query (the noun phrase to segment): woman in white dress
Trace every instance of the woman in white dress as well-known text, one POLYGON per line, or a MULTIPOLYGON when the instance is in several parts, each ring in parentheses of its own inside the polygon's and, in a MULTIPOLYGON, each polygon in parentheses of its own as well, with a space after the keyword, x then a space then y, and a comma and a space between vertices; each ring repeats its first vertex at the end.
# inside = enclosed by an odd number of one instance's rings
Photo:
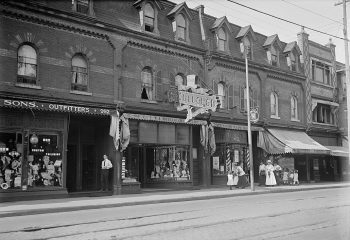
POLYGON ((267 161, 266 170, 266 180, 265 185, 268 186, 274 186, 278 183, 276 183, 276 179, 274 173, 274 166, 272 165, 272 161, 270 160, 267 161))
POLYGON ((234 163, 232 167, 232 172, 234 177, 233 178, 233 186, 236 186, 237 188, 238 179, 237 164, 238 163, 234 163))

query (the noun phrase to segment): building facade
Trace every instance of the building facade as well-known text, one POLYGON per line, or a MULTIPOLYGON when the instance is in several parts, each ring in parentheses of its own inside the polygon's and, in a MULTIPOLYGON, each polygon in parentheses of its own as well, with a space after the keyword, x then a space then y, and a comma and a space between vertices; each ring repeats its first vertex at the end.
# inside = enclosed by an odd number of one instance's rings
POLYGON ((205 14, 203 5, 190 10, 185 3, 177 5, 168 1, 116 1, 69 0, 65 1, 1 1, 0 6, 1 10, 0 73, 1 109, 0 134, 2 163, 2 201, 25 197, 29 198, 66 196, 76 192, 90 192, 100 189, 100 166, 103 154, 108 154, 114 166, 111 172, 111 189, 114 194, 137 192, 147 187, 185 188, 226 184, 226 176, 236 162, 242 162, 247 173, 252 158, 257 179, 259 160, 266 160, 268 155, 280 155, 280 164, 302 169, 306 180, 311 180, 307 173, 305 156, 311 151, 320 153, 327 150, 313 146, 305 132, 308 126, 307 97, 307 78, 300 57, 303 52, 296 42, 286 43, 280 40, 278 35, 267 36, 254 32, 252 26, 241 27, 228 22, 227 17, 217 18, 205 14), (180 111, 178 89, 191 89, 201 95, 215 95, 220 105, 215 111, 198 115, 194 120, 186 122, 186 111, 180 111), (122 152, 116 150, 109 134, 111 118, 117 112, 127 125, 130 133, 126 150, 122 152), (248 156, 246 88, 250 93, 250 104, 259 114, 259 119, 252 124, 253 156, 248 156), (288 137, 284 136, 279 150, 263 144, 262 139, 271 141, 270 134, 281 137, 285 133, 312 145, 307 150, 287 143, 288 137), (200 133, 209 126, 214 126, 216 148, 207 150, 200 133), (245 57, 240 50, 242 45, 248 48, 249 86, 245 84, 245 57))

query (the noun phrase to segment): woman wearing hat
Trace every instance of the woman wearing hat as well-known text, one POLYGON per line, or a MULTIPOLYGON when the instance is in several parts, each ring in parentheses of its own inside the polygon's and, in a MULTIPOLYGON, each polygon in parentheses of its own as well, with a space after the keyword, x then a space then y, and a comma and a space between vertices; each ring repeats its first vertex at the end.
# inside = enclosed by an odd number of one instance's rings
POLYGON ((274 167, 273 167, 271 159, 270 158, 267 162, 266 169, 266 180, 265 185, 268 186, 275 186, 276 184, 276 179, 274 173, 274 167))

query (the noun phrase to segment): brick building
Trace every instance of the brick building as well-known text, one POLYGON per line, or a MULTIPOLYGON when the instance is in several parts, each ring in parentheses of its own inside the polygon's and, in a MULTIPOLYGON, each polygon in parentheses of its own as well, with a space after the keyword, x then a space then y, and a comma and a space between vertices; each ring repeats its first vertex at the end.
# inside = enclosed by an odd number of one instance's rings
POLYGON ((1 105, 0 137, 3 168, 2 192, 7 200, 17 197, 64 196, 68 194, 96 191, 100 188, 100 165, 103 154, 108 154, 114 165, 111 175, 111 182, 113 193, 139 192, 140 188, 157 187, 182 188, 225 184, 227 173, 235 162, 243 162, 246 171, 251 160, 247 155, 247 116, 245 74, 245 59, 240 50, 242 43, 250 49, 248 56, 250 105, 259 111, 259 119, 252 127, 254 170, 257 178, 258 160, 265 160, 269 154, 280 154, 279 163, 303 168, 305 180, 310 180, 307 170, 307 154, 329 154, 329 150, 312 142, 305 132, 308 125, 307 114, 307 79, 300 58, 302 52, 296 42, 286 43, 280 40, 278 35, 267 36, 254 32, 252 25, 241 27, 229 22, 226 17, 215 18, 204 13, 204 6, 190 10, 185 3, 177 5, 168 1, 96 1, 88 0, 44 1, 1 1, 0 79, 1 105), (177 110, 178 100, 171 95, 180 86, 198 86, 215 94, 220 101, 219 107, 215 112, 198 115, 195 120, 185 123, 186 112, 177 110), (112 139, 109 135, 110 117, 117 109, 128 122, 130 133, 130 142, 126 150, 121 153, 115 150, 112 139), (200 128, 210 122, 215 128, 216 151, 210 154, 201 146, 200 128), (289 142, 298 140, 309 146, 305 149, 289 142))

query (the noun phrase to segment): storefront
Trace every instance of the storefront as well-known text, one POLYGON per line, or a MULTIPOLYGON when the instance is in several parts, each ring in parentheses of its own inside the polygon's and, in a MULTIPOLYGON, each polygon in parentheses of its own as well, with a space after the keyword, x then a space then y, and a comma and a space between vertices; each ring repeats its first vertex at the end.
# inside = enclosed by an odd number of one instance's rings
POLYGON ((216 150, 212 157, 212 185, 225 185, 227 181, 227 176, 228 172, 232 170, 233 164, 238 164, 243 161, 243 168, 247 173, 247 154, 248 148, 247 135, 247 131, 239 130, 234 130, 219 128, 215 128, 216 150))
POLYGON ((133 187, 135 192, 135 185, 139 184, 141 188, 184 188, 193 186, 193 159, 197 159, 197 148, 193 148, 192 137, 193 125, 187 124, 181 119, 156 116, 132 114, 124 114, 129 118, 130 138, 130 142, 128 148, 123 152, 122 163, 122 192, 131 191, 133 187), (146 121, 141 119, 148 119, 146 121))
POLYGON ((287 168, 290 170, 298 170, 299 174, 299 180, 308 182, 313 181, 320 181, 320 163, 323 163, 330 155, 331 151, 314 140, 304 132, 295 130, 295 131, 283 129, 277 129, 269 128, 264 131, 259 133, 258 143, 258 147, 262 148, 265 151, 266 155, 274 155, 274 160, 283 168, 287 168))
MULTIPOLYGON (((75 134, 76 130, 70 121, 84 115, 84 119, 94 116, 100 118, 105 119, 105 132, 99 135, 108 137, 109 117, 109 110, 100 108, 60 104, 33 100, 5 99, 0 99, 0 153, 1 157, 0 166, 0 188, 1 196, 0 201, 11 201, 21 199, 49 198, 66 197, 72 186, 68 181, 73 178, 86 179, 83 175, 84 169, 92 169, 96 172, 95 177, 97 179, 98 171, 98 167, 85 166, 77 164, 84 156, 72 157, 70 145, 67 146, 68 136, 80 136, 75 134), (78 171, 71 171, 72 167, 78 171), (70 161, 67 162, 67 156, 70 161)), ((85 155, 90 161, 95 163, 98 159, 94 158, 87 152, 85 155)), ((92 134, 94 127, 90 127, 87 132, 93 138, 99 134, 92 134)), ((79 189, 79 185, 76 181, 73 189, 79 189)), ((85 140, 79 140, 82 146, 85 140)), ((76 142, 73 137, 69 142, 76 142)), ((91 149, 91 145, 84 149, 91 149)), ((99 127, 101 125, 96 125, 95 128, 99 127)), ((84 188, 80 187, 80 191, 84 188)), ((102 139, 102 137, 96 139, 102 139)))

